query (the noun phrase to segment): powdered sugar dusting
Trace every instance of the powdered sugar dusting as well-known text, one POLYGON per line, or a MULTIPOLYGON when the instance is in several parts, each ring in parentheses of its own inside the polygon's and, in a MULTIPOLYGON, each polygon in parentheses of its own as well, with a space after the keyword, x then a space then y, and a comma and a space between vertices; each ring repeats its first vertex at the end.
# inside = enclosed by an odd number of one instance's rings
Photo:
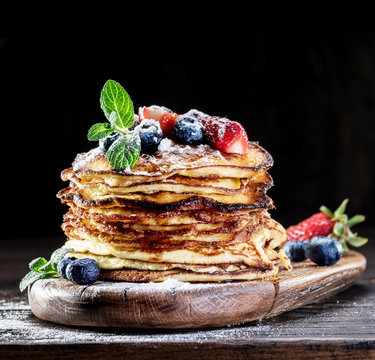
POLYGON ((205 127, 206 135, 209 137, 207 138, 216 139, 216 141, 220 141, 226 136, 226 132, 231 128, 230 124, 234 122, 226 118, 214 117, 208 117, 206 118, 204 117, 200 119, 205 127))
POLYGON ((194 146, 182 144, 174 143, 171 139, 167 138, 163 138, 159 145, 158 150, 155 154, 155 156, 162 156, 174 154, 177 155, 196 156, 200 156, 205 154, 209 154, 209 156, 221 159, 226 159, 222 155, 220 151, 212 149, 209 145, 205 144, 194 145, 194 146))
POLYGON ((215 287, 221 287, 227 285, 227 283, 196 283, 184 282, 173 279, 168 279, 162 282, 156 282, 140 283, 136 286, 132 286, 132 290, 136 287, 137 290, 145 290, 149 292, 154 291, 173 290, 177 290, 195 291, 199 289, 211 289, 215 287))
POLYGON ((0 299, 0 311, 7 310, 26 310, 30 309, 30 308, 25 297, 21 295, 17 296, 13 296, 12 298, 8 298, 4 296, 4 298, 0 299))
MULTIPOLYGON (((141 153, 136 165, 132 168, 126 168, 119 173, 126 175, 151 176, 160 176, 164 173, 173 171, 177 169, 182 169, 196 167, 213 165, 218 160, 226 160, 220 151, 212 148, 209 144, 190 145, 177 143, 169 138, 163 138, 160 143, 156 152, 152 154, 141 153), (137 165, 141 168, 147 168, 147 170, 137 170, 137 165)), ((90 163, 94 161, 97 157, 104 154, 98 146, 86 153, 78 154, 73 164, 73 171, 78 172, 85 168, 90 168, 90 163)), ((109 171, 109 164, 104 161, 95 163, 95 167, 94 171, 109 171)))
POLYGON ((168 138, 163 138, 160 143, 158 147, 158 151, 162 153, 169 152, 172 147, 172 141, 168 138))
POLYGON ((217 136, 219 140, 220 138, 220 141, 223 137, 224 138, 227 127, 227 124, 220 122, 218 122, 217 129, 217 136))
POLYGON ((102 150, 98 147, 93 149, 86 153, 77 154, 77 155, 73 163, 73 171, 78 171, 85 167, 99 155, 102 154, 102 150))
MULTIPOLYGON (((330 340, 372 342, 374 331, 375 314, 370 303, 371 297, 365 296, 357 291, 347 291, 332 298, 317 302, 278 316, 274 318, 256 321, 249 323, 224 326, 220 328, 186 329, 177 330, 167 329, 130 329, 125 327, 121 329, 111 329, 64 326, 40 320, 33 315, 28 307, 26 294, 15 295, 15 290, 9 291, 3 289, 0 294, 2 299, 0 309, 0 344, 5 345, 9 344, 34 345, 57 344, 61 346, 73 344, 109 344, 126 344, 144 346, 154 345, 159 347, 165 344, 192 344, 193 346, 217 343, 224 345, 243 344, 267 344, 271 346, 279 341, 283 342, 287 341, 294 342, 299 341, 303 338, 326 343, 330 340), (352 318, 353 326, 346 325, 352 318), (365 328, 367 333, 362 332, 365 328)), ((204 286, 208 289, 221 284, 199 284, 185 283, 174 280, 167 280, 159 285, 155 283, 147 285, 151 289, 157 287, 169 289, 178 288, 204 286)), ((100 282, 88 288, 98 287, 97 292, 106 285, 100 282)), ((124 283, 113 283, 113 286, 123 287, 124 283)), ((141 286, 146 284, 136 284, 132 286, 141 286)), ((364 281, 361 285, 367 286, 364 281)))

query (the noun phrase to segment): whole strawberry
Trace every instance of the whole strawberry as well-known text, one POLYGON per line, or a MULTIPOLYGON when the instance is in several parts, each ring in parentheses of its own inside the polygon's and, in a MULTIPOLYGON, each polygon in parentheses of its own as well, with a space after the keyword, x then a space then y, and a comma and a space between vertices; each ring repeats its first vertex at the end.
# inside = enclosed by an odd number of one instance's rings
POLYGON ((327 236, 333 232, 334 224, 335 224, 332 218, 324 213, 319 212, 304 220, 296 225, 291 226, 286 229, 289 241, 304 241, 309 240, 316 236, 327 236))
POLYGON ((345 213, 346 206, 349 200, 345 199, 335 211, 333 212, 325 206, 320 206, 320 212, 315 214, 295 225, 289 227, 286 230, 289 241, 308 241, 317 236, 327 236, 338 240, 342 245, 344 251, 348 250, 348 244, 354 247, 359 247, 367 243, 368 239, 357 236, 357 234, 352 232, 350 228, 355 225, 364 221, 365 217, 362 215, 356 215, 349 219, 345 213))

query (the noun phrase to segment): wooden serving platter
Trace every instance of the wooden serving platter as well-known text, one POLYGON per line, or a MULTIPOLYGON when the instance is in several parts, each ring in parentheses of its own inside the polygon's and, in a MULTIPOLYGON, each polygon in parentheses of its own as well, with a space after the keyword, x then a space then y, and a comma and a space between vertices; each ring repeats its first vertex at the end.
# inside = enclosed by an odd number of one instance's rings
POLYGON ((204 328, 238 324, 271 317, 336 294, 346 289, 359 279, 366 267, 366 258, 358 252, 350 251, 345 253, 341 260, 333 266, 320 267, 307 260, 301 263, 295 263, 292 273, 285 270, 280 271, 277 279, 265 281, 229 282, 216 284, 206 283, 184 283, 171 280, 161 283, 139 283, 98 281, 91 285, 75 285, 66 280, 58 278, 39 280, 29 289, 29 304, 34 315, 44 320, 67 325, 105 327, 150 328, 204 328))

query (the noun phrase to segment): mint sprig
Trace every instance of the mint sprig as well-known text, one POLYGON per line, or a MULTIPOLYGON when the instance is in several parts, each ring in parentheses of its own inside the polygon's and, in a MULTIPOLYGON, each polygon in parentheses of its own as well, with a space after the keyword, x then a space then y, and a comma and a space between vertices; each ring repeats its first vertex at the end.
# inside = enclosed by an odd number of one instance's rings
POLYGON ((53 252, 49 261, 42 257, 37 258, 31 261, 29 265, 30 272, 25 275, 19 284, 19 288, 22 293, 27 287, 31 285, 38 280, 52 277, 58 275, 57 268, 59 261, 63 259, 67 253, 74 251, 74 249, 59 248, 53 252))
POLYGON ((123 135, 118 138, 114 142, 110 147, 107 152, 107 157, 111 165, 115 169, 120 169, 122 170, 128 167, 131 168, 134 166, 139 156, 141 149, 141 143, 138 134, 132 132, 123 135))
POLYGON ((123 171, 124 169, 133 167, 138 159, 140 152, 140 140, 137 132, 128 130, 133 125, 134 119, 134 109, 132 100, 124 88, 118 83, 112 80, 108 80, 105 84, 101 92, 100 101, 100 106, 109 123, 98 123, 93 125, 88 132, 88 139, 91 141, 98 141, 105 138, 115 132, 121 134, 106 152, 107 158, 112 168, 117 171, 123 171))
POLYGON ((97 123, 92 126, 89 130, 88 135, 89 140, 94 141, 98 141, 103 138, 104 138, 113 133, 113 129, 111 124, 109 123, 97 123))
POLYGON ((368 242, 368 238, 361 237, 356 233, 351 230, 351 227, 366 220, 364 215, 356 215, 350 218, 345 214, 345 212, 349 199, 345 199, 334 212, 333 212, 325 206, 321 206, 320 211, 330 217, 333 222, 335 223, 333 227, 333 232, 327 236, 337 239, 342 245, 344 251, 349 250, 348 244, 354 247, 360 247, 364 245, 368 242))
POLYGON ((112 80, 108 80, 104 86, 101 92, 100 105, 105 115, 112 125, 116 128, 120 130, 125 130, 131 127, 134 121, 134 109, 132 101, 130 97, 124 88, 118 83, 112 80))

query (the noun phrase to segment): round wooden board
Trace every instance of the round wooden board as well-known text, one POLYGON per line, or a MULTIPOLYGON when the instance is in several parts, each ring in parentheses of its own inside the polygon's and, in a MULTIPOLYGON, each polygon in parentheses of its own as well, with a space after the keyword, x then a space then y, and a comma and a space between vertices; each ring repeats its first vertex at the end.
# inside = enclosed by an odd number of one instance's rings
POLYGON ((285 270, 279 271, 278 280, 217 283, 184 283, 171 280, 161 283, 139 283, 98 281, 91 285, 75 285, 66 280, 58 278, 39 280, 29 289, 29 304, 34 315, 41 319, 62 324, 80 326, 146 328, 202 328, 237 324, 274 316, 333 295, 349 287, 361 276, 366 266, 366 258, 358 252, 348 251, 337 264, 327 267, 319 267, 308 260, 301 263, 295 263, 292 273, 285 270))

